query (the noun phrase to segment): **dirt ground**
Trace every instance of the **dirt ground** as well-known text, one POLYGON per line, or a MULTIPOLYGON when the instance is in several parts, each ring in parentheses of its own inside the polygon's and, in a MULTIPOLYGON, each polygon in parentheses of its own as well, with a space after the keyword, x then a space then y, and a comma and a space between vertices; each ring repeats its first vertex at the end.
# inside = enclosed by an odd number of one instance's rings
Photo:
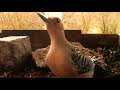
MULTIPOLYGON (((103 60, 99 60, 94 63, 96 63, 94 75, 93 79, 94 78, 120 78, 120 46, 115 46, 109 47, 105 46, 103 47, 99 47, 94 49, 88 48, 91 49, 93 51, 95 51, 100 54, 103 55, 104 59, 103 57, 103 60), (105 65, 107 66, 104 66, 105 65)), ((0 78, 56 78, 54 74, 50 71, 48 67, 38 67, 35 69, 31 70, 27 70, 23 72, 0 72, 0 78)), ((44 56, 40 59, 43 61, 42 59, 44 58, 48 50, 48 47, 46 48, 39 49, 39 52, 41 52, 40 55, 44 56)), ((77 44, 73 44, 77 46, 79 49, 79 45, 78 47, 77 44)))

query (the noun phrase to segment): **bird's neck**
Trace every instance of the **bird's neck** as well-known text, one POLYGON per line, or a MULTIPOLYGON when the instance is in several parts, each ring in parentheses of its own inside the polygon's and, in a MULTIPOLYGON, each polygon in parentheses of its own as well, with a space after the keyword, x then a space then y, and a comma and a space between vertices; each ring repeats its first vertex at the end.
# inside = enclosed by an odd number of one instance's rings
POLYGON ((59 45, 63 44, 68 43, 68 41, 65 36, 64 31, 63 31, 59 33, 51 33, 53 34, 49 33, 49 34, 51 41, 51 45, 57 45, 55 44, 59 45))

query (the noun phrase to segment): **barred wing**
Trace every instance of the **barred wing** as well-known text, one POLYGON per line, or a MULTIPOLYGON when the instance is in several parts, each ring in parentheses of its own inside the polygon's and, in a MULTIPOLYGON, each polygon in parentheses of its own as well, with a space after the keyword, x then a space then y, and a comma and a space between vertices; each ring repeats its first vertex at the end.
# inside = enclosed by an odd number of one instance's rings
POLYGON ((92 70, 94 70, 94 63, 91 59, 90 57, 89 59, 89 57, 85 55, 80 53, 81 52, 77 52, 73 47, 72 52, 72 60, 75 67, 77 71, 77 72, 82 73, 88 72, 92 70))

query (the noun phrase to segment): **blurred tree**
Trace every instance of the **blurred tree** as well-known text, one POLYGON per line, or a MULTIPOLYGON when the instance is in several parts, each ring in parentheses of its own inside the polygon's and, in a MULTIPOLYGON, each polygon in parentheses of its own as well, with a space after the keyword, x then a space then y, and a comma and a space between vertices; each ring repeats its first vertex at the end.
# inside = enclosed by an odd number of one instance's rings
POLYGON ((0 30, 38 30, 43 29, 43 28, 44 22, 43 24, 42 20, 40 20, 36 13, 37 12, 0 12, 0 30))
POLYGON ((108 34, 112 34, 115 33, 113 34, 117 33, 118 28, 119 24, 116 16, 114 15, 112 14, 114 13, 108 12, 101 12, 97 15, 99 16, 96 16, 96 22, 95 26, 99 29, 100 29, 102 33, 108 34))
POLYGON ((83 33, 87 33, 89 31, 91 24, 91 23, 93 19, 92 20, 93 13, 91 12, 81 12, 80 18, 81 16, 81 21, 79 22, 81 22, 80 26, 83 33))

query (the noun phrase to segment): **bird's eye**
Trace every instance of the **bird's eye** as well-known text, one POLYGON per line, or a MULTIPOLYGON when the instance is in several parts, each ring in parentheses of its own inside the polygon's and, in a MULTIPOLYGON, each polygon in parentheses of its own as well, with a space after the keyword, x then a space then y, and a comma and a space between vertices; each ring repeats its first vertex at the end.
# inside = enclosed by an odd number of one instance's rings
POLYGON ((58 18, 56 20, 57 23, 60 23, 61 20, 58 18))

